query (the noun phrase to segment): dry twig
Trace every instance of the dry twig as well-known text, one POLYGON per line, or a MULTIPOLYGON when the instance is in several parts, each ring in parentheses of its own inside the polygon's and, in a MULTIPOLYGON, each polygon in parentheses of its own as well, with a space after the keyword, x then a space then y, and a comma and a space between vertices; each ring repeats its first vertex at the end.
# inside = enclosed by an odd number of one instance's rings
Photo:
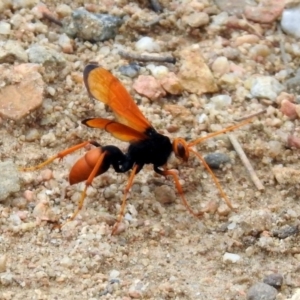
POLYGON ((233 133, 229 133, 228 136, 235 150, 238 154, 241 160, 249 173, 252 180, 257 189, 260 191, 264 190, 264 186, 263 185, 257 176, 250 162, 247 157, 240 144, 233 133))
POLYGON ((126 52, 122 50, 120 50, 119 53, 119 55, 127 59, 131 59, 139 61, 148 62, 154 61, 155 62, 164 62, 171 63, 175 64, 177 59, 172 56, 161 56, 145 55, 141 55, 139 54, 126 52))
POLYGON ((237 119, 234 120, 238 122, 248 119, 249 119, 264 113, 266 112, 266 109, 263 109, 263 110, 253 113, 249 115, 244 116, 237 119))

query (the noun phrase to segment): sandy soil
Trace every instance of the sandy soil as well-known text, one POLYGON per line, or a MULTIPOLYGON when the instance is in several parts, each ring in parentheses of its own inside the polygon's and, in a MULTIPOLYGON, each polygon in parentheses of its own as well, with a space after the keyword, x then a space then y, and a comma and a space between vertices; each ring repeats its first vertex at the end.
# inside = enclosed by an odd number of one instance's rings
MULTIPOLYGON (((268 108, 267 113, 254 119, 252 123, 234 132, 266 189, 258 192, 226 135, 210 140, 197 147, 200 153, 222 152, 229 155, 232 162, 215 172, 224 190, 236 208, 235 212, 226 210, 217 188, 204 168, 196 159, 191 159, 186 165, 171 159, 171 167, 179 169, 186 196, 195 211, 207 206, 222 205, 217 213, 207 213, 200 220, 190 215, 183 206, 177 193, 175 197, 170 195, 172 203, 165 205, 158 201, 157 188, 163 186, 166 191, 174 189, 174 183, 154 174, 151 166, 145 168, 136 178, 128 202, 123 231, 119 235, 111 236, 111 229, 120 208, 120 201, 127 178, 126 174, 117 174, 110 170, 103 176, 96 178, 88 193, 84 208, 76 220, 67 224, 61 231, 51 230, 52 225, 35 217, 45 216, 63 221, 75 210, 84 184, 68 186, 68 173, 75 160, 83 154, 84 149, 60 162, 55 162, 42 171, 21 173, 22 183, 21 191, 1 204, 0 253, 7 258, 5 272, 0 273, 0 299, 128 299, 132 298, 153 299, 246 299, 246 293, 250 286, 263 280, 270 273, 281 273, 284 278, 284 283, 276 299, 289 299, 299 285, 300 258, 299 235, 294 233, 283 239, 278 233, 299 226, 299 185, 278 185, 271 170, 276 164, 299 170, 299 150, 287 149, 281 137, 290 133, 286 124, 292 124, 297 131, 298 120, 290 121, 268 102, 261 104, 257 101, 236 101, 225 111, 219 112, 208 127, 215 124, 225 127, 231 124, 233 119, 252 113, 255 108, 268 108), (226 252, 237 254, 240 259, 236 263, 224 262, 223 257, 226 252), (14 223, 14 214, 26 216, 18 227, 14 223), (33 191, 32 202, 23 197, 25 191, 33 191), (273 150, 270 140, 280 142, 279 150, 273 150)), ((1 140, 1 161, 13 159, 17 166, 34 165, 68 147, 86 140, 95 139, 103 145, 114 144, 125 150, 126 144, 113 139, 109 134, 81 126, 80 121, 91 116, 109 117, 112 113, 104 110, 104 106, 89 99, 82 83, 68 84, 64 74, 57 73, 47 84, 57 90, 54 97, 46 93, 45 99, 54 109, 49 113, 45 105, 20 122, 3 120, 0 130, 1 140), (38 137, 32 142, 25 140, 32 127, 38 131, 38 137), (49 132, 53 133, 55 138, 49 142, 49 132)), ((175 117, 164 110, 164 105, 170 103, 192 108, 188 93, 178 97, 167 97, 155 103, 135 95, 145 114, 158 128, 171 137, 180 136, 193 139, 200 134, 195 115, 193 122, 186 122, 184 116, 175 117), (180 129, 171 135, 164 128, 174 124, 180 129)), ((71 72, 81 73, 84 66, 90 60, 99 61, 101 57, 85 43, 77 41, 77 50, 66 63, 71 72), (79 66, 76 70, 73 65, 79 61, 79 66)), ((105 58, 105 65, 114 68, 123 62, 108 54, 105 58)), ((192 44, 196 42, 198 37, 186 36, 178 30, 185 42, 192 44)), ((165 29, 159 27, 154 30, 153 36, 166 35, 165 29)), ((58 32, 59 27, 46 21, 50 32, 58 32)), ((132 82, 123 77, 123 82, 129 90, 132 82)), ((141 34, 135 31, 130 38, 133 42, 141 34)), ((48 6, 53 9, 57 1, 47 1, 48 6)), ((264 65, 257 62, 262 73, 264 65)), ((214 44, 208 40, 205 45, 214 44)), ((110 47, 113 42, 106 42, 110 47)))

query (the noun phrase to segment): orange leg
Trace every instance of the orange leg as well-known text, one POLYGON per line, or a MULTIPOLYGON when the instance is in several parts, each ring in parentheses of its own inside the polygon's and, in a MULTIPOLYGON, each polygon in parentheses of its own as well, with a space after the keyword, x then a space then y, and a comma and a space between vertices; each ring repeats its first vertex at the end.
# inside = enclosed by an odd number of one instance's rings
POLYGON ((60 152, 54 156, 39 164, 35 166, 24 168, 22 167, 18 169, 21 171, 32 171, 37 170, 51 163, 56 159, 59 158, 60 160, 67 155, 75 151, 84 147, 91 143, 88 141, 82 143, 69 148, 64 150, 60 152))
POLYGON ((203 164, 204 166, 210 174, 216 185, 219 191, 221 196, 225 201, 229 208, 231 208, 233 211, 234 209, 231 203, 226 194, 223 190, 221 186, 221 185, 211 169, 206 162, 202 156, 198 153, 192 149, 189 149, 190 151, 196 155, 203 164))
POLYGON ((75 219, 78 214, 81 210, 83 206, 86 195, 87 188, 92 184, 92 182, 96 176, 99 169, 102 163, 105 156, 106 152, 103 152, 98 159, 93 169, 85 183, 85 187, 81 194, 81 197, 79 201, 78 206, 76 210, 73 214, 66 222, 62 224, 57 226, 60 229, 64 226, 69 222, 75 219))
POLYGON ((122 205, 116 222, 113 227, 112 234, 112 235, 116 234, 120 223, 121 223, 122 219, 124 215, 126 205, 127 195, 129 191, 132 186, 134 178, 136 174, 138 167, 138 165, 135 165, 133 168, 124 191, 124 194, 122 200, 122 205))
POLYGON ((183 205, 187 208, 187 209, 193 216, 198 217, 203 215, 203 212, 194 212, 188 203, 184 195, 184 193, 181 185, 179 181, 179 178, 175 170, 171 170, 163 169, 165 170, 161 172, 161 175, 167 176, 169 175, 173 176, 174 181, 178 192, 182 200, 183 205))

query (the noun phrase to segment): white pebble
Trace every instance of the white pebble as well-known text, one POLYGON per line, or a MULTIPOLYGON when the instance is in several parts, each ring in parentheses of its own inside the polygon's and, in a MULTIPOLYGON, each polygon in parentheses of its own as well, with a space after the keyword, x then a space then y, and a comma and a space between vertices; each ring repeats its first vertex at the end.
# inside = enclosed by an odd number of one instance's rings
POLYGON ((226 107, 232 104, 232 100, 230 96, 228 95, 218 95, 216 96, 211 98, 210 101, 212 103, 213 103, 216 109, 221 109, 226 107))
POLYGON ((232 253, 230 253, 226 252, 223 257, 223 262, 236 263, 240 260, 241 260, 241 259, 240 255, 232 253))
POLYGON ((155 66, 154 64, 150 64, 145 67, 149 70, 150 70, 151 73, 154 77, 159 79, 160 78, 165 77, 169 72, 168 68, 164 66, 155 66))
POLYGON ((283 12, 281 19, 281 26, 283 30, 284 31, 288 34, 299 38, 300 36, 300 29, 299 25, 300 13, 300 6, 296 6, 294 7, 285 9, 283 12))
POLYGON ((111 270, 109 276, 110 279, 115 279, 119 277, 120 273, 118 270, 111 270))
POLYGON ((11 25, 8 23, 3 21, 1 22, 0 23, 0 34, 6 35, 10 34, 11 30, 11 25))
POLYGON ((160 46, 150 37, 142 37, 141 39, 136 42, 135 47, 136 50, 142 52, 146 51, 149 52, 160 52, 160 46))

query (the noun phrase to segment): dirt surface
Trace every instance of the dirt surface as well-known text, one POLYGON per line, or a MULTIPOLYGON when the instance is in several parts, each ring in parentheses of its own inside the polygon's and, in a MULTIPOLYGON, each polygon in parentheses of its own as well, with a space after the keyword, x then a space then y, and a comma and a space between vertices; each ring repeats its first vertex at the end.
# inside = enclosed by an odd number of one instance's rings
MULTIPOLYGON (((73 164, 86 150, 81 150, 38 171, 19 174, 22 180, 21 190, 0 204, 1 219, 0 234, 0 299, 179 299, 247 299, 246 293, 252 285, 263 280, 269 274, 278 273, 285 279, 276 299, 290 299, 300 285, 299 184, 278 184, 274 177, 273 167, 279 165, 299 170, 299 150, 286 148, 286 138, 294 130, 297 135, 299 121, 289 119, 281 113, 277 101, 241 97, 237 92, 251 74, 272 76, 285 68, 283 63, 273 66, 268 57, 252 58, 249 52, 252 46, 244 49, 235 63, 245 70, 235 89, 226 90, 226 83, 218 94, 230 94, 233 100, 231 105, 210 113, 205 105, 211 98, 186 92, 178 96, 170 95, 156 101, 151 101, 134 93, 131 88, 133 80, 120 74, 116 68, 127 63, 114 51, 103 55, 99 49, 105 46, 112 50, 116 49, 114 40, 92 44, 79 39, 74 41, 74 52, 70 54, 61 53, 67 61, 63 72, 52 67, 41 72, 47 87, 43 106, 18 122, 3 119, 0 127, 1 143, 0 153, 2 161, 11 160, 18 166, 34 165, 75 144, 93 139, 104 145, 113 144, 125 151, 128 144, 116 140, 107 133, 82 126, 81 120, 92 116, 111 117, 112 113, 102 104, 90 99, 80 78, 84 67, 90 61, 98 61, 118 76, 137 101, 142 111, 157 129, 171 138, 179 136, 191 140, 207 133, 233 124, 236 119, 266 108, 266 113, 254 118, 250 124, 236 130, 234 134, 243 148, 265 189, 259 192, 225 134, 196 146, 200 154, 216 152, 226 153, 232 161, 214 172, 237 211, 230 211, 224 203, 215 184, 201 163, 193 157, 185 164, 171 157, 170 168, 178 168, 186 197, 195 211, 208 207, 208 212, 201 218, 192 217, 182 204, 172 181, 155 175, 151 166, 146 166, 136 178, 129 197, 125 217, 118 235, 111 237, 111 230, 120 209, 120 203, 128 175, 116 173, 112 170, 95 179, 88 191, 84 207, 75 220, 67 224, 60 231, 52 229, 53 225, 43 219, 64 221, 76 209, 84 184, 68 185, 68 173, 73 164), (224 253, 238 254, 238 262, 224 260, 224 253), (197 121, 202 112, 209 116, 204 124, 197 121), (162 204, 165 194, 169 194, 170 204, 162 204), (181 113, 174 113, 175 104, 181 113)), ((143 35, 166 42, 171 35, 178 38, 178 42, 168 46, 168 53, 177 53, 177 47, 199 44, 208 65, 225 49, 216 47, 217 39, 224 40, 221 44, 228 45, 238 36, 250 33, 241 29, 220 30, 213 36, 204 28, 194 31, 185 27, 172 28, 170 21, 147 28, 135 27, 129 18, 120 33, 120 42, 130 47, 143 35)), ((53 36, 61 34, 61 28, 54 23, 40 19, 48 27, 45 33, 23 33, 19 40, 23 47, 36 43, 57 43, 53 36)), ((258 44, 267 45, 271 54, 276 53, 280 62, 280 45, 276 41, 271 47, 267 40, 279 41, 272 23, 260 27, 262 31, 258 44)), ((117 11, 124 9, 131 17, 138 8, 141 20, 145 14, 155 18, 156 13, 146 8, 147 2, 129 5, 124 1, 116 1, 117 11)), ((16 8, 11 14, 31 15, 31 8, 16 8)), ((288 60, 289 67, 295 71, 299 58, 288 60)), ((47 1, 48 8, 54 12, 59 1, 47 1)), ((79 0, 68 4, 73 10, 82 5, 79 0)), ((176 74, 180 60, 176 65, 166 64, 176 74)), ((208 1, 206 9, 213 7, 217 14, 221 12, 208 1)), ((176 2, 167 6, 172 16, 176 2)), ((105 12, 103 5, 95 6, 101 12, 105 12)))

